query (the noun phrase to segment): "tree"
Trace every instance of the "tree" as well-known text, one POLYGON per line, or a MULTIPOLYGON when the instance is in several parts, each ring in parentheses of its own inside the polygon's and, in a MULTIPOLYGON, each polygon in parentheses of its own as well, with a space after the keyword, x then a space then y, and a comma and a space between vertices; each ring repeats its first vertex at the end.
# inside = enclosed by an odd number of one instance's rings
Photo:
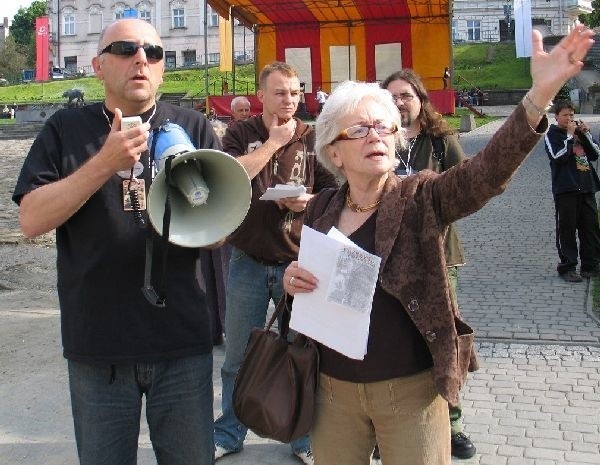
POLYGON ((27 49, 25 46, 17 44, 16 43, 13 37, 9 36, 6 40, 4 49, 0 53, 0 74, 11 82, 18 82, 21 78, 21 74, 22 70, 28 68, 29 64, 27 60, 27 49))
POLYGON ((34 61, 35 53, 35 18, 46 15, 46 2, 41 0, 36 0, 27 8, 19 8, 13 19, 9 34, 14 40, 15 44, 25 47, 25 53, 27 58, 27 62, 31 65, 34 61))
POLYGON ((592 3, 593 12, 589 14, 585 15, 580 15, 579 19, 585 24, 591 28, 600 26, 600 0, 593 0, 592 3))

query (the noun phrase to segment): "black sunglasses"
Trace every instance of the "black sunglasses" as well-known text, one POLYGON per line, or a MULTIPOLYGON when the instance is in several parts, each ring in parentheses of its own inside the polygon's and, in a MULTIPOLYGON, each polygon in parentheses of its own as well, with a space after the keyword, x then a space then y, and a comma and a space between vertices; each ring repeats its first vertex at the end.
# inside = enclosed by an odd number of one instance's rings
POLYGON ((106 53, 108 53, 119 56, 125 56, 130 57, 136 54, 139 48, 143 49, 147 58, 154 60, 163 60, 163 49, 160 45, 145 44, 141 45, 131 41, 116 41, 111 43, 99 52, 99 55, 106 53))

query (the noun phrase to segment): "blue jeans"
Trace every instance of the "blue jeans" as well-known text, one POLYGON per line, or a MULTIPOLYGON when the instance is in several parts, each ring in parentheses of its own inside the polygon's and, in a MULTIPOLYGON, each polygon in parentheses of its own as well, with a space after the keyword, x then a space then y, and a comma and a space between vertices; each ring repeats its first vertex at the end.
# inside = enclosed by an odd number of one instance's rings
POLYGON ((111 366, 106 365, 98 366, 69 360, 68 365, 72 410, 80 465, 136 465, 142 403, 142 396, 146 394, 146 415, 153 447, 158 465, 214 465, 214 451, 212 438, 213 416, 212 353, 161 362, 111 366))
MULTIPOLYGON (((270 299, 277 303, 284 293, 282 279, 287 264, 272 266, 262 265, 249 257, 237 248, 233 248, 229 268, 227 290, 225 326, 226 335, 226 347, 225 360, 221 370, 222 384, 222 416, 215 421, 214 442, 229 451, 237 452, 241 450, 248 430, 236 417, 232 405, 232 396, 235 378, 240 367, 251 331, 255 327, 261 328, 265 326, 270 299)), ((310 441, 308 435, 291 442, 292 451, 296 453, 310 449, 310 441)))

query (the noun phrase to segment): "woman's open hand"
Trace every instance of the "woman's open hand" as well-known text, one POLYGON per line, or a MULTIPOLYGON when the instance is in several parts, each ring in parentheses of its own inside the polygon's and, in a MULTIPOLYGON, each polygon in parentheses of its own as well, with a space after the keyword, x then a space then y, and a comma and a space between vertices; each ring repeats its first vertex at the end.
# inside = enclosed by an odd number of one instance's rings
POLYGON ((544 109, 568 80, 580 72, 583 66, 583 60, 594 42, 592 38, 594 32, 581 23, 577 22, 571 31, 549 52, 544 52, 542 36, 539 31, 533 29, 532 44, 531 71, 532 85, 529 96, 536 106, 544 109))

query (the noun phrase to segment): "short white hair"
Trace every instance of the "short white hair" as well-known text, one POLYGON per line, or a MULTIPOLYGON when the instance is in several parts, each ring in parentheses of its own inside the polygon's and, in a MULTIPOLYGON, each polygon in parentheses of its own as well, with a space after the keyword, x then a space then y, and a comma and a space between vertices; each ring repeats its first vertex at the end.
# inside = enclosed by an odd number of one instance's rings
POLYGON ((237 96, 232 99, 230 104, 231 108, 231 111, 234 112, 237 104, 246 104, 251 107, 251 104, 247 97, 243 96, 237 96))
MULTIPOLYGON (((352 81, 345 81, 337 87, 330 95, 316 121, 316 137, 315 150, 318 161, 338 178, 345 179, 343 171, 333 164, 327 152, 327 148, 343 129, 338 123, 342 117, 352 113, 366 100, 370 100, 382 106, 387 115, 387 119, 401 128, 401 117, 389 91, 380 87, 378 83, 364 83, 352 81)), ((395 135, 397 144, 405 146, 404 130, 400 129, 395 135)))

